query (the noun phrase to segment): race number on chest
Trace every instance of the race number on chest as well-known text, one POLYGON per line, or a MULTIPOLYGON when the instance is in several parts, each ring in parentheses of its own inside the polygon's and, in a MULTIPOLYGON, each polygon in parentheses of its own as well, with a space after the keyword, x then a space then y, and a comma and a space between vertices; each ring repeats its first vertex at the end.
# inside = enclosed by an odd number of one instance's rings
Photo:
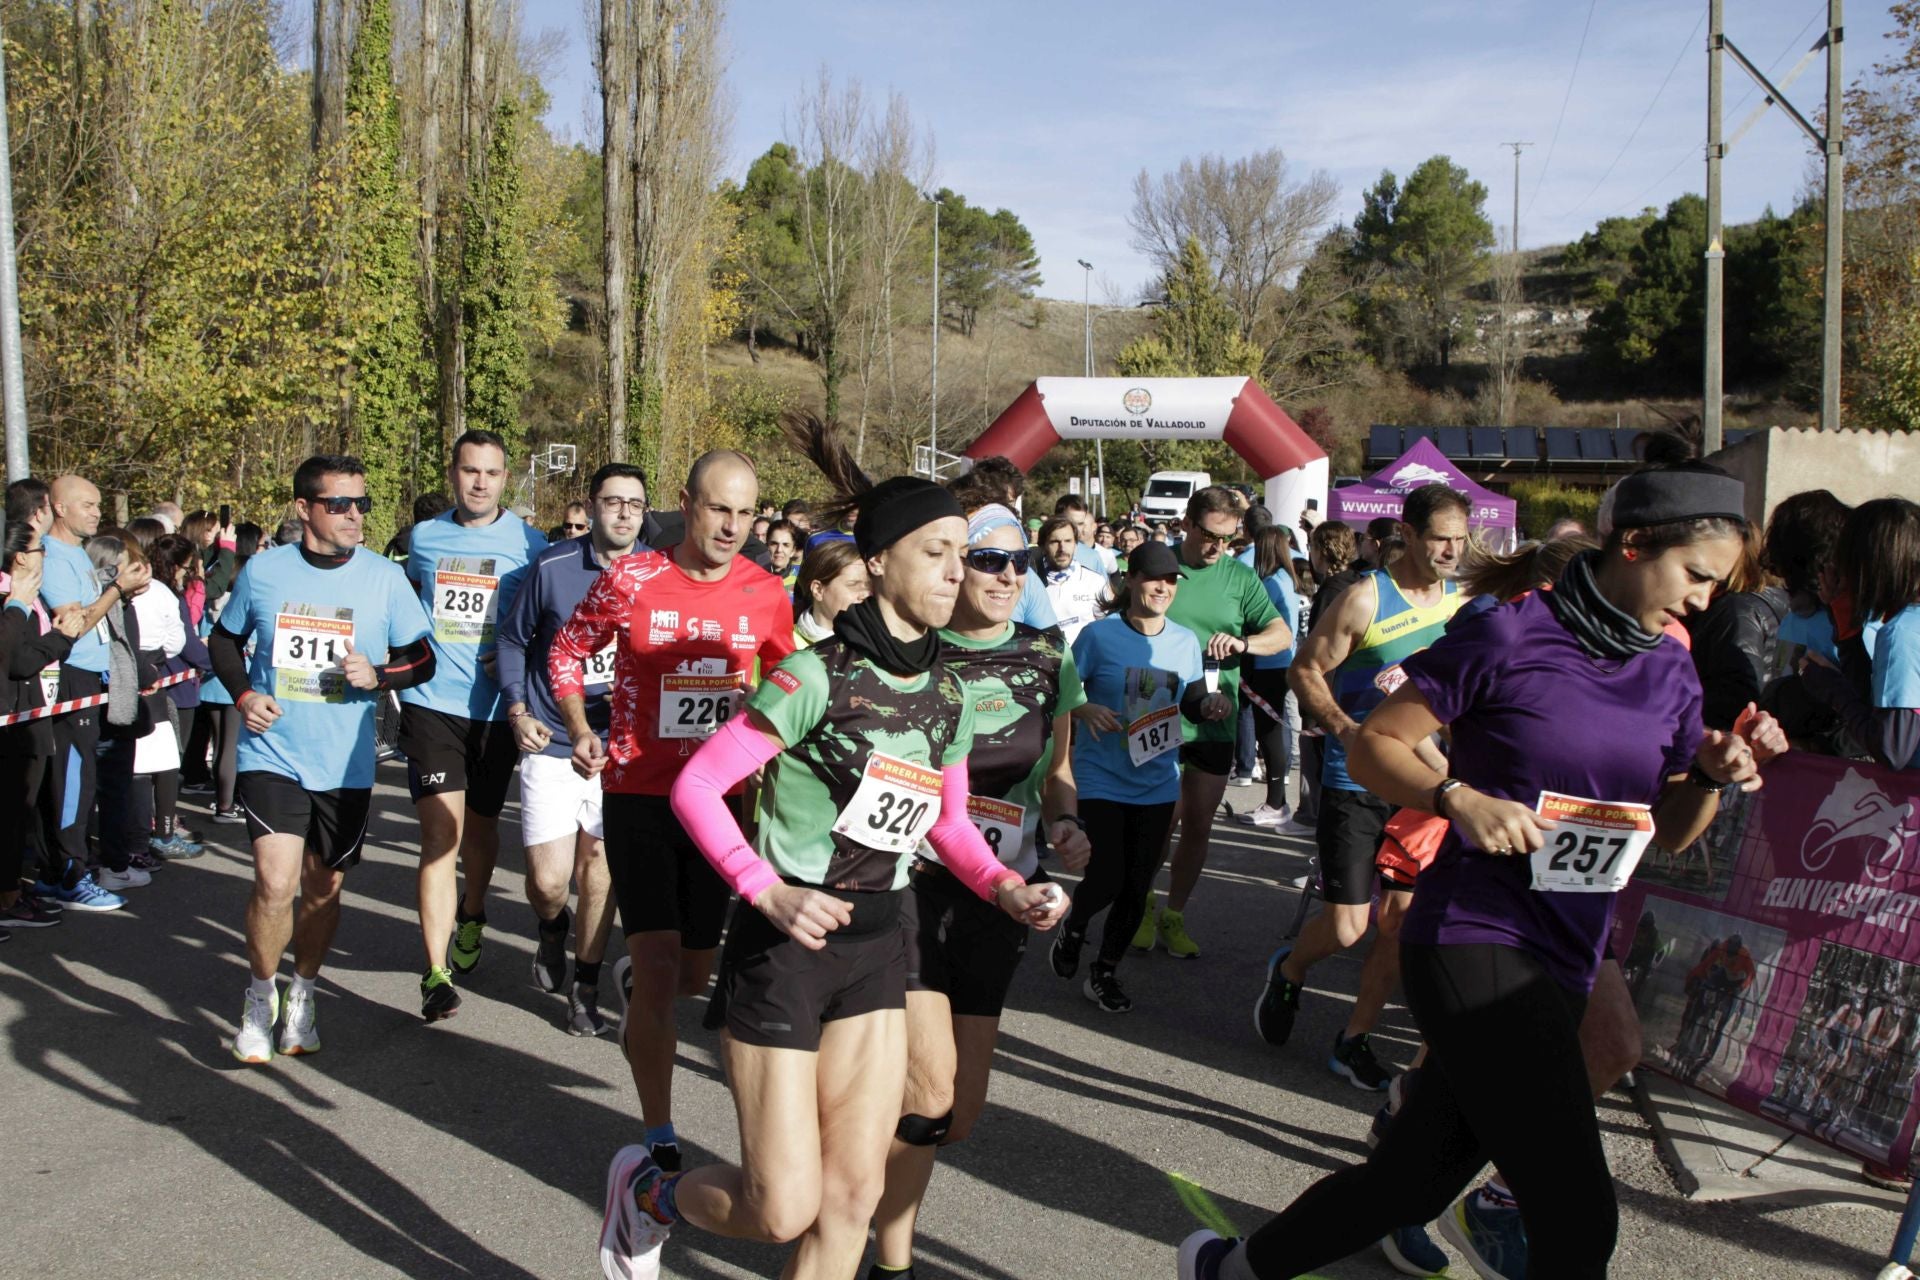
POLYGON ((601 649, 587 656, 584 665, 583 685, 588 688, 600 688, 612 685, 615 675, 618 640, 609 643, 601 649))
POLYGON ((1134 766, 1141 766, 1177 747, 1181 741, 1178 707, 1166 706, 1142 715, 1127 726, 1129 756, 1134 766))
POLYGON ((272 665, 281 670, 316 672, 338 667, 351 648, 353 624, 350 619, 329 618, 282 612, 276 615, 272 665))
POLYGON ((866 847, 895 854, 914 852, 939 816, 941 777, 939 770, 875 751, 869 757, 857 789, 836 820, 832 831, 866 847))
POLYGON ((971 794, 968 801, 968 815, 996 856, 1007 862, 1019 852, 1023 836, 1025 807, 1003 799, 971 794))
POLYGON ((473 562, 442 560, 434 575, 432 610, 436 637, 448 641, 474 643, 490 638, 498 617, 500 577, 483 569, 492 566, 492 561, 480 562, 482 571, 468 571, 464 566, 473 562))
POLYGON ((1558 824, 1546 834, 1544 846, 1531 855, 1532 888, 1541 891, 1612 893, 1624 888, 1655 833, 1651 808, 1646 804, 1603 802, 1543 790, 1536 811, 1558 824))
POLYGON ((661 677, 658 736, 664 739, 708 738, 737 711, 742 695, 738 673, 717 674, 666 674, 661 677))

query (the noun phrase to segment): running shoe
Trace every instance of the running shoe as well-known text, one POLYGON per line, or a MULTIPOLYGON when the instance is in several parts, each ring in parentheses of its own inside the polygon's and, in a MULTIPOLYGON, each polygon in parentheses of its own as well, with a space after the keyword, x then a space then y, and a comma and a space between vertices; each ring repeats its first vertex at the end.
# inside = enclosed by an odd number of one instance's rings
POLYGON ((1156 919, 1156 931, 1158 939, 1169 955, 1179 958, 1199 958, 1200 949, 1185 930, 1183 913, 1169 908, 1160 911, 1156 919))
POLYGON ((1378 1061, 1371 1048, 1369 1035, 1365 1033, 1348 1038, 1336 1033, 1335 1044, 1328 1062, 1329 1070, 1344 1077, 1357 1088, 1370 1091, 1386 1091, 1394 1078, 1378 1061))
POLYGON ((1483 1205, 1478 1191, 1474 1189, 1457 1200, 1437 1222, 1441 1234, 1462 1253, 1475 1273, 1484 1280, 1525 1280, 1528 1268, 1528 1246, 1519 1208, 1491 1208, 1483 1205))
POLYGON ((1072 979, 1077 973, 1085 937, 1062 932, 1054 941, 1049 951, 1049 962, 1056 976, 1063 979, 1072 979))
POLYGON ((536 986, 549 993, 557 993, 565 989, 567 968, 566 941, 571 924, 571 912, 564 907, 551 928, 545 923, 536 924, 537 945, 533 963, 533 975, 536 986))
MULTIPOLYGON (((1861 1176, 1867 1183, 1881 1188, 1906 1193, 1913 1189, 1913 1176, 1906 1168, 1872 1161, 1862 1161, 1861 1176)), ((0 924, 11 924, 12 922, 0 917, 0 924)))
POLYGON ((215 789, 212 779, 193 778, 193 779, 182 778, 180 785, 180 793, 184 795, 197 795, 212 794, 215 789))
POLYGON ((460 1006, 461 998, 453 983, 451 971, 444 967, 433 967, 428 970, 420 985, 422 1000, 422 1017, 430 1022, 452 1017, 460 1006))
POLYGON ((129 861, 129 866, 150 873, 161 868, 164 864, 163 860, 156 855, 149 849, 142 849, 131 855, 129 861))
POLYGON ((281 1003, 281 994, 276 983, 273 996, 262 996, 250 986, 246 991, 241 1022, 232 1047, 234 1057, 244 1063, 256 1065, 268 1063, 273 1055, 273 1029, 281 1003))
POLYGON ((97 882, 100 887, 110 892, 117 892, 129 888, 145 887, 151 884, 151 873, 131 863, 125 870, 117 871, 111 868, 103 867, 98 871, 97 882))
POLYGON ((1380 1240, 1380 1246, 1389 1263, 1401 1274, 1420 1277, 1440 1277, 1446 1275, 1450 1258, 1432 1241, 1423 1225, 1410 1225, 1397 1228, 1380 1240))
POLYGON ((1111 1013, 1126 1013, 1132 1008, 1132 1002, 1118 984, 1115 972, 1111 969, 1096 965, 1089 969, 1089 974, 1083 985, 1083 993, 1104 1011, 1111 1013))
POLYGON ((62 924, 62 915, 48 910, 32 896, 23 891, 11 907, 0 909, 0 926, 9 929, 29 929, 50 927, 62 924))
POLYGON ((1238 1239, 1224 1239, 1211 1230, 1201 1230, 1190 1235, 1182 1242, 1177 1255, 1178 1280, 1217 1280, 1222 1263, 1238 1243, 1238 1239))
POLYGON ((1141 923, 1129 944, 1133 949, 1151 952, 1157 940, 1155 894, 1149 890, 1141 923))
POLYGON ((1282 824, 1281 829, 1282 833, 1290 836, 1313 837, 1317 836, 1317 821, 1296 814, 1282 824))
POLYGON ((568 1006, 568 1020, 565 1028, 568 1034, 577 1037, 594 1037, 607 1033, 609 1025, 599 1010, 597 987, 584 986, 576 982, 569 993, 568 1006))
POLYGON ((1228 785, 1235 787, 1245 787, 1253 785, 1255 780, 1252 776, 1235 771, 1229 778, 1228 785))
POLYGON ((1276 1047, 1283 1046, 1289 1038, 1300 1007, 1302 987, 1281 977, 1281 966, 1292 949, 1288 947, 1276 951, 1270 959, 1265 984, 1254 1009, 1254 1022, 1257 1032, 1266 1043, 1276 1047))
POLYGON ((71 888, 55 884, 35 883, 32 891, 35 896, 79 911, 94 912, 109 912, 125 906, 127 900, 119 894, 102 889, 90 873, 84 873, 71 888))
POLYGON ((657 1181, 664 1174, 639 1144, 622 1147, 610 1162, 606 1181, 605 1210, 599 1250, 602 1269, 607 1280, 654 1280, 660 1274, 660 1251, 672 1227, 639 1208, 635 1198, 636 1186, 657 1181))
POLYGON ((1249 825, 1266 828, 1278 828, 1284 826, 1290 819, 1290 811, 1286 806, 1276 807, 1264 803, 1257 808, 1236 814, 1237 821, 1249 825))
POLYGON ((650 1158, 666 1173, 679 1173, 682 1168, 682 1153, 676 1141, 663 1141, 650 1144, 648 1149, 650 1158))
POLYGON ((626 1006, 630 1003, 632 984, 632 964, 630 954, 622 954, 614 961, 611 972, 614 986, 618 994, 624 1017, 626 1006))
POLYGON ((303 992, 302 987, 295 983, 287 991, 283 999, 284 1018, 278 1041, 277 1052, 283 1055, 298 1056, 316 1053, 321 1050, 321 1042, 317 1028, 317 1002, 311 988, 303 992))
POLYGON ((236 806, 228 808, 215 808, 211 815, 211 820, 218 824, 241 824, 245 823, 245 816, 237 806, 236 806))
POLYGON ((166 840, 150 839, 147 852, 164 861, 181 860, 190 860, 202 856, 206 850, 202 844, 187 839, 177 832, 166 840))
POLYGON ((481 915, 470 919, 458 921, 449 954, 450 966, 454 973, 463 975, 471 972, 479 962, 484 944, 485 916, 481 915))

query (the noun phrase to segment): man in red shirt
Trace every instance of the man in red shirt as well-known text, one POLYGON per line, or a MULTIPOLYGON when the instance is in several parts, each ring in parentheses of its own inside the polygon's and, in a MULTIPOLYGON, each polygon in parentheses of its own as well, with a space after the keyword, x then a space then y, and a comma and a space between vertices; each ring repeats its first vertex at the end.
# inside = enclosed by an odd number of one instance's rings
POLYGON ((695 461, 680 497, 686 535, 674 546, 625 558, 604 570, 552 643, 549 661, 552 688, 574 746, 574 766, 584 776, 602 776, 606 859, 627 940, 632 980, 623 1040, 641 1103, 647 1146, 664 1169, 676 1170, 680 1159, 671 1120, 671 1079, 677 1043, 674 999, 706 989, 729 897, 728 888, 680 826, 667 799, 678 772, 700 743, 739 710, 756 663, 768 672, 794 649, 791 608, 780 580, 741 555, 759 499, 757 477, 749 460, 734 451, 716 450, 695 461), (610 642, 617 644, 606 747, 587 721, 583 692, 583 662, 610 642))

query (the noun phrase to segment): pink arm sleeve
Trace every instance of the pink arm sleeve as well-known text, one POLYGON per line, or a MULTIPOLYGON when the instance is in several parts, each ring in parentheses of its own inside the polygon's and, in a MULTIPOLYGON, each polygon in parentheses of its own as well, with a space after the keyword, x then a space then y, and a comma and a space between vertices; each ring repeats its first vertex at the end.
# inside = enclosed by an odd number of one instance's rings
POLYGON ((683 767, 671 791, 671 805, 682 826, 729 886, 748 903, 780 879, 773 867, 753 850, 725 801, 726 793, 779 753, 780 746, 750 724, 748 716, 734 716, 697 751, 683 767))
POLYGON ((941 815, 927 835, 928 842, 948 869, 982 899, 992 902, 997 887, 1006 881, 1021 886, 1025 879, 1001 864, 968 816, 969 775, 966 759, 942 769, 941 815))

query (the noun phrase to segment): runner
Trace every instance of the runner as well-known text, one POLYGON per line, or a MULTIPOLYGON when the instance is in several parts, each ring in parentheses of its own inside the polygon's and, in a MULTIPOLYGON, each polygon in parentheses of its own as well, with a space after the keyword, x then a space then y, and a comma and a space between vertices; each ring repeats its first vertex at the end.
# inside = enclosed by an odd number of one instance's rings
POLYGON ((843 609, 869 595, 869 583, 865 564, 852 542, 822 543, 806 553, 796 580, 793 597, 794 641, 796 648, 805 648, 832 635, 833 621, 843 609))
POLYGON ((1206 658, 1217 664, 1218 690, 1229 703, 1225 719, 1186 720, 1182 726, 1179 840, 1173 855, 1166 910, 1153 912, 1151 902, 1132 945, 1150 950, 1156 939, 1173 957, 1196 958, 1200 951, 1185 929, 1184 912, 1205 865, 1213 822, 1223 800, 1234 753, 1237 728, 1235 717, 1243 656, 1276 654, 1293 647, 1294 637, 1253 570, 1228 553, 1241 521, 1241 496, 1220 485, 1197 490, 1186 506, 1187 535, 1177 550, 1186 575, 1168 617, 1196 634, 1206 658))
POLYGON ((768 570, 780 579, 791 600, 801 565, 799 550, 800 535, 796 526, 783 518, 772 521, 765 536, 769 559, 768 570))
MULTIPOLYGON (((974 746, 968 760, 973 821, 1003 864, 1033 882, 1042 881, 1036 848, 1043 817, 1049 845, 1067 871, 1079 872, 1091 850, 1079 816, 1070 753, 1072 712, 1087 698, 1070 656, 1053 634, 1009 621, 1020 599, 1028 556, 1016 514, 995 504, 971 516, 964 578, 950 625, 941 630, 941 661, 963 682, 975 716, 974 746)), ((1001 1009, 1027 943, 1027 927, 978 899, 949 871, 923 854, 911 867, 910 890, 902 904, 907 960, 908 1085, 887 1165, 886 1185, 876 1216, 876 1261, 867 1280, 912 1280, 914 1223, 935 1164, 936 1150, 967 1138, 984 1107, 1001 1009)))
POLYGON ((1131 554, 1128 586, 1116 611, 1083 630, 1072 651, 1090 700, 1077 714, 1086 731, 1075 759, 1081 811, 1088 824, 1094 856, 1072 914, 1049 954, 1055 975, 1070 979, 1077 973, 1081 949, 1093 915, 1110 906, 1097 956, 1089 969, 1083 992, 1105 1012, 1126 1013, 1132 1004, 1117 982, 1116 968, 1140 927, 1181 789, 1175 724, 1180 718, 1216 722, 1228 718, 1232 704, 1223 693, 1208 691, 1200 641, 1193 632, 1170 619, 1186 571, 1170 548, 1148 543, 1131 554))
POLYGON ((1299 1275, 1359 1251, 1397 1224, 1439 1215, 1489 1158, 1510 1178, 1532 1249, 1526 1275, 1584 1280, 1605 1276, 1617 1229, 1617 1209, 1579 1045, 1579 1020, 1604 948, 1614 897, 1649 841, 1684 848, 1711 822, 1723 789, 1761 785, 1753 753, 1740 736, 1701 729, 1699 685, 1686 651, 1659 634, 1666 621, 1702 609, 1741 554, 1743 485, 1699 465, 1641 472, 1620 483, 1606 549, 1577 557, 1555 588, 1475 617, 1403 665, 1408 680, 1369 716, 1350 746, 1356 780, 1391 802, 1440 813, 1452 826, 1436 862, 1422 873, 1402 934, 1408 1002, 1438 1069, 1424 1071, 1371 1160, 1322 1180, 1243 1244, 1200 1231, 1181 1246, 1182 1280, 1271 1280, 1299 1275), (1424 763, 1418 747, 1445 725, 1453 732, 1455 777, 1424 763))
POLYGON ((1043 583, 1066 642, 1071 644, 1082 628, 1099 616, 1114 595, 1105 570, 1093 570, 1077 558, 1076 532, 1073 522, 1065 516, 1057 516, 1043 524, 1035 544, 1038 554, 1044 561, 1043 583))
MULTIPOLYGON (((1397 555, 1388 569, 1377 570, 1342 594, 1316 622, 1290 669, 1289 682, 1307 713, 1327 729, 1316 839, 1324 906, 1290 947, 1282 947, 1269 961, 1267 983, 1255 1007, 1255 1028, 1270 1045, 1285 1045, 1297 1018, 1305 975, 1313 964, 1360 941, 1367 931, 1376 878, 1383 884, 1377 934, 1364 965, 1355 1004, 1343 1031, 1336 1035, 1328 1066, 1361 1089, 1385 1090, 1392 1077, 1373 1055, 1369 1036, 1399 979, 1398 928, 1412 898, 1412 878, 1376 872, 1375 857, 1394 807, 1364 790, 1348 773, 1345 756, 1367 715, 1404 679, 1401 663, 1439 638, 1449 618, 1465 599, 1453 580, 1466 546, 1469 502, 1465 495, 1438 483, 1415 490, 1405 501, 1397 555)), ((1422 760, 1444 773, 1445 759, 1430 743, 1422 747, 1422 760)))
POLYGON ((835 637, 790 657, 755 691, 747 716, 735 717, 688 765, 673 788, 674 810, 747 905, 734 920, 712 1017, 723 1022, 722 1055, 739 1117, 743 1165, 711 1164, 679 1176, 662 1170, 641 1145, 624 1147, 610 1164, 600 1253, 604 1272, 617 1280, 658 1275, 661 1243, 681 1220, 724 1235, 798 1244, 783 1274, 795 1280, 842 1280, 855 1274, 879 1195, 906 1077, 905 958, 898 913, 908 864, 923 838, 969 890, 1031 926, 1051 928, 1068 904, 1056 885, 1032 885, 998 861, 967 816, 967 755, 974 735, 972 701, 940 660, 934 628, 949 621, 963 573, 966 527, 957 501, 929 481, 899 476, 861 494, 856 540, 875 581, 875 594, 836 618, 835 637), (766 800, 756 856, 722 798, 726 791, 764 765, 766 800))
POLYGON ((670 548, 628 556, 600 574, 553 640, 547 664, 578 774, 603 780, 607 864, 624 928, 632 985, 621 1032, 653 1159, 670 1170, 680 1161, 670 1102, 677 1037, 675 1000, 705 991, 728 905, 728 886, 707 862, 668 806, 668 791, 697 746, 734 715, 757 662, 767 669, 794 650, 789 608, 781 582, 740 554, 759 496, 752 463, 733 451, 713 451, 695 461, 679 498, 685 536, 670 548), (587 716, 585 664, 614 647, 610 723, 605 742, 587 716))
MULTIPOLYGON (((606 566, 645 546, 637 541, 646 511, 645 476, 638 466, 610 462, 595 472, 590 485, 589 535, 556 543, 534 561, 501 622, 497 653, 499 678, 508 706, 508 721, 521 752, 521 828, 527 863, 526 891, 537 918, 538 944, 532 966, 536 985, 549 992, 568 991, 568 1034, 597 1037, 608 1029, 598 1009, 600 968, 613 914, 603 837, 601 783, 597 776, 582 777, 572 766, 572 745, 549 679, 547 657, 555 636, 606 566), (570 880, 578 885, 579 909, 571 988, 567 986, 566 935, 575 922, 566 906, 570 880)), ((611 643, 590 658, 583 686, 593 694, 585 717, 604 745, 615 651, 611 643)))
POLYGON ((478 965, 484 941, 486 895, 498 855, 498 821, 519 756, 497 679, 496 630, 530 564, 547 546, 544 536, 500 505, 508 474, 505 441, 490 430, 468 430, 454 442, 448 476, 456 501, 449 511, 412 527, 406 571, 431 619, 439 667, 433 679, 404 690, 399 743, 420 823, 421 859, 418 874, 418 910, 428 966, 420 985, 423 1018, 430 1022, 452 1017, 462 1001, 452 979, 478 965), (455 858, 467 879, 461 895, 455 858))
POLYGON ((243 1063, 264 1064, 276 1053, 296 1055, 320 1050, 314 986, 338 924, 343 873, 358 861, 367 829, 375 767, 374 721, 377 697, 431 678, 436 664, 428 619, 397 566, 362 546, 364 516, 370 509, 362 464, 350 456, 318 455, 303 462, 293 476, 294 507, 303 529, 301 541, 255 555, 240 573, 208 643, 217 677, 233 697, 242 717, 237 793, 252 844, 255 876, 245 921, 251 976, 232 1052, 243 1063), (283 1003, 274 976, 290 940, 294 951, 294 977, 283 1003), (284 1011, 277 1042, 272 1028, 284 1011))
MULTIPOLYGON (((1293 643, 1275 654, 1254 657, 1251 669, 1244 673, 1244 686, 1253 716, 1254 734, 1265 762, 1265 798, 1262 804, 1237 815, 1239 821, 1250 825, 1274 828, 1285 827, 1293 820, 1285 789, 1292 773, 1300 725, 1297 699, 1288 685, 1287 670, 1294 657, 1293 643)), ((1270 525, 1254 536, 1254 569, 1267 593, 1296 639, 1306 634, 1298 622, 1302 608, 1292 567, 1290 534, 1283 526, 1270 525)))

